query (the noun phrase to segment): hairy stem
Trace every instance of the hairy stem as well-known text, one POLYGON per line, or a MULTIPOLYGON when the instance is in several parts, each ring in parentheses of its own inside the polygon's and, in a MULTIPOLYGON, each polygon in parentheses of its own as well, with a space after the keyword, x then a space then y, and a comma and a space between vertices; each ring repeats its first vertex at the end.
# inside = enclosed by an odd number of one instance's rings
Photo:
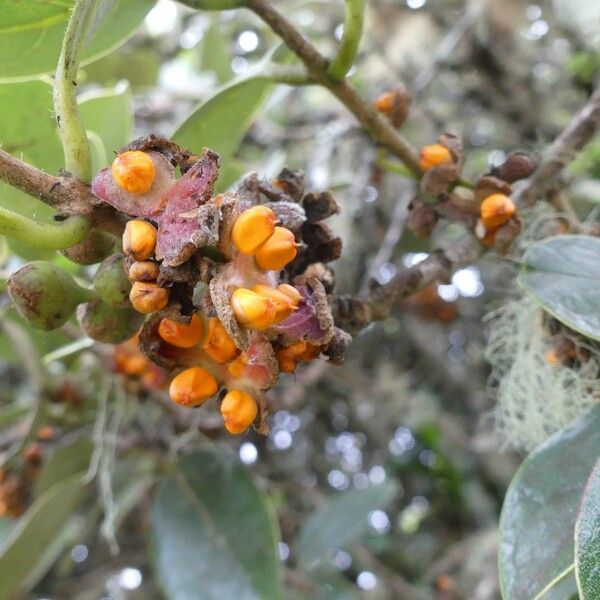
POLYGON ((53 90, 54 108, 59 134, 63 148, 66 170, 82 181, 87 182, 91 181, 92 173, 91 153, 85 127, 79 115, 76 93, 76 79, 80 56, 86 41, 86 37, 98 0, 78 0, 75 4, 69 20, 63 41, 55 76, 53 90))
POLYGON ((25 243, 33 248, 49 250, 59 250, 68 248, 82 241, 90 230, 90 221, 84 217, 78 216, 70 217, 59 223, 41 223, 30 219, 22 215, 0 207, 0 234, 7 236, 25 243))
POLYGON ((362 126, 369 134, 375 142, 384 146, 401 160, 415 175, 420 176, 421 172, 417 155, 410 145, 392 125, 389 120, 378 112, 371 103, 362 98, 346 80, 339 81, 330 75, 329 71, 330 65, 326 58, 281 14, 272 6, 268 0, 245 0, 245 6, 251 10, 271 27, 271 28, 296 55, 303 63, 310 77, 316 82, 327 88, 354 114, 362 126))
POLYGON ((328 69, 328 75, 333 79, 338 81, 345 78, 352 66, 356 57, 363 31, 364 23, 365 0, 345 0, 345 16, 343 33, 341 43, 336 55, 332 60, 328 69))

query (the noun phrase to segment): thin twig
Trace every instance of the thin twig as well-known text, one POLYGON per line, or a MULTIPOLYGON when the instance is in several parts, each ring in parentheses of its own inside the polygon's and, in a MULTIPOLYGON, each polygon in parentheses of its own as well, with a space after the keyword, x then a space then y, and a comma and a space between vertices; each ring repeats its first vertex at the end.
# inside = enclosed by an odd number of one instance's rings
POLYGON ((561 133, 543 153, 540 164, 532 176, 525 181, 515 192, 512 197, 521 206, 531 206, 541 197, 545 195, 556 186, 557 180, 563 170, 575 157, 580 150, 590 141, 600 125, 600 87, 598 87, 561 133))
POLYGON ((302 61, 310 77, 331 91, 356 117, 360 123, 376 143, 386 147, 403 162, 417 175, 421 173, 418 157, 414 150, 398 131, 394 128, 389 120, 378 112, 371 103, 364 100, 346 80, 338 81, 329 74, 329 61, 279 12, 266 0, 246 0, 246 6, 264 21, 302 61))

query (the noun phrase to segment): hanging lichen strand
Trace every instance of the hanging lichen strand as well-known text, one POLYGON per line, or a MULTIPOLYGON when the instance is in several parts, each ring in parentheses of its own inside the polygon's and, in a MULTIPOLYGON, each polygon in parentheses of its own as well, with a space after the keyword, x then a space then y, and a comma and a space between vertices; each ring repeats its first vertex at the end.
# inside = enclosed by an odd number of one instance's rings
POLYGON ((135 141, 119 153, 112 166, 99 172, 91 185, 95 195, 130 217, 123 236, 124 269, 132 284, 129 299, 134 309, 147 316, 137 338, 140 350, 152 361, 172 374, 169 391, 172 401, 193 408, 218 395, 225 428, 234 435, 244 432, 251 424, 261 433, 267 432, 265 391, 277 384, 280 373, 292 373, 298 364, 325 355, 332 363, 340 363, 351 336, 335 326, 326 296, 333 289, 333 274, 324 264, 339 257, 342 243, 322 221, 340 210, 331 193, 304 194, 304 176, 286 169, 271 183, 261 182, 255 174, 247 177, 237 192, 212 195, 219 170, 219 156, 206 148, 199 157, 183 151, 172 143, 152 136, 135 141), (174 169, 179 168, 183 175, 177 180, 174 169))

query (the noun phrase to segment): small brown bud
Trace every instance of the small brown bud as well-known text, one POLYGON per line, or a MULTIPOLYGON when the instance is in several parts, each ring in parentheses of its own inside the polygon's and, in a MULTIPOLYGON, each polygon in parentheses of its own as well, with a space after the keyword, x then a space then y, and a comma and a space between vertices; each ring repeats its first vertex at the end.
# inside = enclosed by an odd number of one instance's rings
POLYGON ((421 239, 429 237, 433 231, 438 221, 438 216, 433 206, 425 203, 418 199, 414 199, 411 203, 409 212, 406 223, 409 230, 413 232, 415 236, 421 239))
POLYGON ((375 107, 378 111, 387 116, 396 128, 400 128, 408 116, 412 100, 408 91, 404 85, 399 85, 396 89, 387 91, 381 94, 375 101, 375 107))
POLYGON ((521 152, 515 152, 508 155, 504 163, 492 170, 492 174, 497 177, 509 183, 529 177, 534 171, 536 167, 534 160, 528 154, 521 152))

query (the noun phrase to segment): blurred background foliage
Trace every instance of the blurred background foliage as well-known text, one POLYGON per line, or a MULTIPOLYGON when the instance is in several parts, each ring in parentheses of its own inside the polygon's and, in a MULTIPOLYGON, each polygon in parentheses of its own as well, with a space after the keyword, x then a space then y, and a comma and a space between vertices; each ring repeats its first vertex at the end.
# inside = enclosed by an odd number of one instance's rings
MULTIPOLYGON (((389 318, 357 334, 344 367, 334 368, 317 361, 271 390, 272 426, 268 438, 250 433, 238 439, 223 435, 217 411, 189 411, 170 405, 151 369, 140 376, 122 376, 116 351, 81 338, 73 324, 51 333, 36 332, 14 314, 4 290, 7 275, 29 259, 43 257, 18 243, 0 238, 0 442, 3 466, 0 475, 0 598, 143 599, 241 598, 499 599, 496 559, 498 517, 505 490, 521 458, 494 429, 494 397, 486 387, 488 367, 483 357, 489 328, 483 315, 515 295, 513 264, 493 256, 458 272, 450 280, 403 301, 389 318)), ((80 74, 81 110, 90 135, 95 170, 110 163, 115 150, 134 137, 152 132, 197 149, 199 142, 220 152, 223 160, 222 190, 251 170, 272 178, 284 164, 305 171, 309 189, 333 189, 344 209, 333 224, 344 240, 344 255, 335 266, 339 291, 357 293, 371 277, 384 284, 403 265, 415 264, 430 247, 402 229, 412 192, 405 180, 378 167, 376 150, 343 106, 321 88, 274 85, 259 74, 265 59, 289 60, 271 31, 245 11, 197 13, 169 0, 121 2, 125 12, 99 35, 80 74), (114 53, 111 46, 133 33, 114 53)), ((587 95, 600 68, 599 5, 585 0, 557 0, 535 4, 520 0, 370 0, 363 46, 350 77, 367 99, 403 81, 413 95, 413 106, 403 131, 416 147, 434 141, 442 130, 460 133, 466 138, 466 176, 480 174, 515 149, 536 152, 555 137, 587 95)), ((0 65, 0 139, 4 149, 53 174, 62 166, 62 153, 52 119, 50 78, 22 79, 53 69, 52 38, 62 36, 64 22, 48 32, 46 49, 36 63, 0 65)), ((275 3, 330 56, 341 36, 342 2, 282 0, 275 3)), ((572 199, 576 209, 589 210, 600 196, 600 139, 596 139, 572 166, 579 179, 572 199)), ((51 218, 49 208, 1 183, 0 204, 42 220, 51 218)), ((58 252, 46 257, 86 280, 92 269, 73 264, 58 252)), ((462 233, 452 225, 434 233, 434 244, 450 244, 462 233)))

